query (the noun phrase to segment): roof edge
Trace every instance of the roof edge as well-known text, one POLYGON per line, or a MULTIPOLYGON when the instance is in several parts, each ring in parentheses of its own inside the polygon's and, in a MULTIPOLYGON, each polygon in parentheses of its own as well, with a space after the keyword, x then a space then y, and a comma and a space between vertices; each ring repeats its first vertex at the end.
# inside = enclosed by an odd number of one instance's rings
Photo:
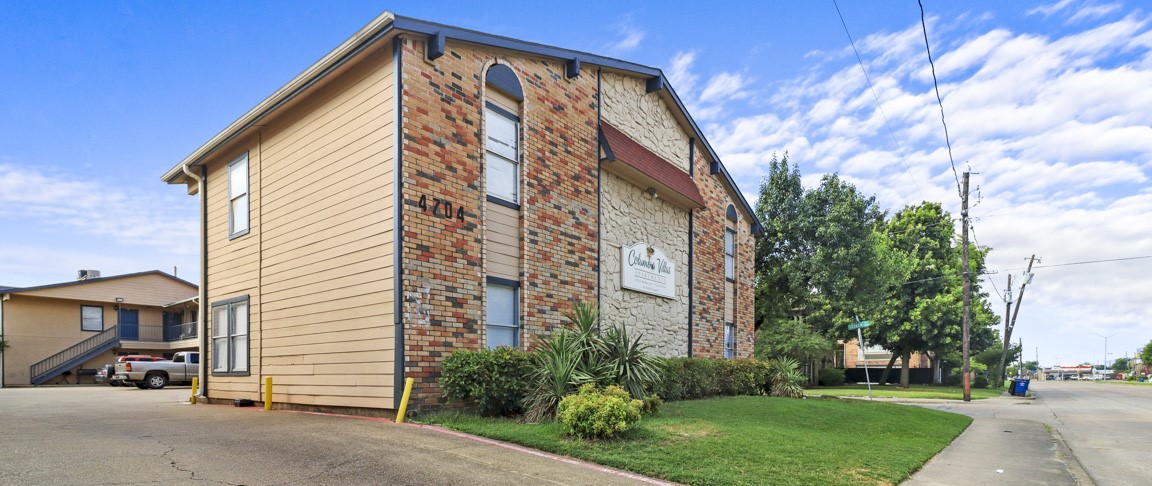
POLYGON ((394 30, 439 36, 470 43, 519 51, 559 59, 565 59, 658 78, 671 99, 683 115, 700 142, 719 169, 712 171, 721 175, 752 220, 752 230, 755 235, 764 235, 762 223, 722 163, 719 157, 663 73, 660 69, 599 55, 556 47, 398 15, 385 10, 370 23, 209 140, 162 176, 162 181, 172 184, 180 183, 184 166, 197 163, 284 103, 313 84, 319 76, 343 63, 373 41, 394 30))
POLYGON ((194 288, 198 288, 197 285, 159 270, 151 270, 147 271, 104 277, 92 278, 59 283, 28 287, 7 288, 3 290, 3 293, 12 294, 16 294, 27 291, 33 291, 77 285, 89 283, 99 282, 150 275, 158 275, 166 277, 194 288))

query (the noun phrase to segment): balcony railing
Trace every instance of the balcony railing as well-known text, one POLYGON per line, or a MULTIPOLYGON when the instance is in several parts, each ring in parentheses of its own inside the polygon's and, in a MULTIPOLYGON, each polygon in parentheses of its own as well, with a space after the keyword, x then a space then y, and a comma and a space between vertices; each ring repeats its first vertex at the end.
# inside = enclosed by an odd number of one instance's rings
POLYGON ((137 336, 134 337, 122 335, 122 339, 130 341, 147 342, 170 342, 196 338, 198 334, 198 330, 197 323, 192 322, 173 325, 148 325, 142 324, 137 327, 137 336))

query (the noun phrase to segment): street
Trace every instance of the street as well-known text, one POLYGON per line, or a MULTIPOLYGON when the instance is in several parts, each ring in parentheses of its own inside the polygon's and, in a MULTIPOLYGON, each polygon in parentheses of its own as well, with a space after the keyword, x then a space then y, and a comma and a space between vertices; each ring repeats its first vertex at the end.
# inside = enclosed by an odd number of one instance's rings
POLYGON ((240 408, 224 405, 187 405, 188 386, 149 390, 102 386, 59 386, 51 387, 0 389, 0 430, 5 440, 0 452, 0 485, 78 485, 139 483, 264 485, 275 484, 637 484, 651 480, 572 461, 472 440, 423 427, 396 424, 385 420, 279 411, 266 412, 260 407, 240 408))
POLYGON ((1152 476, 1152 464, 1145 452, 1152 443, 1152 385, 1130 385, 1102 382, 1060 381, 1040 381, 1032 380, 1029 388, 1036 396, 1035 400, 1013 400, 1006 403, 1002 399, 976 400, 969 403, 955 402, 920 405, 977 417, 1040 422, 1054 428, 1088 477, 1100 486, 1147 484, 1152 476))

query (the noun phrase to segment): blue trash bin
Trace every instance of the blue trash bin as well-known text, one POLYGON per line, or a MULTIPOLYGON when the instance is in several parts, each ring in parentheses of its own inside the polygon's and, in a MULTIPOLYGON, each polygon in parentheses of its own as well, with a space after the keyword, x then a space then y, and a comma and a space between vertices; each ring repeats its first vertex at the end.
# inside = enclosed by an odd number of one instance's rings
POLYGON ((1019 396, 1026 396, 1030 380, 1026 379, 1019 379, 1014 381, 1014 395, 1019 396))

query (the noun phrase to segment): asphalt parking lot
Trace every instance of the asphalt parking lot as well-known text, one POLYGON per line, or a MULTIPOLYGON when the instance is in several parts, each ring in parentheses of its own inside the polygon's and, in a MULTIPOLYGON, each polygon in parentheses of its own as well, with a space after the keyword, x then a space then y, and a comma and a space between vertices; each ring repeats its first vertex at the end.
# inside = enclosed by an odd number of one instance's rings
POLYGON ((4 438, 4 447, 0 447, 0 485, 187 484, 275 485, 440 484, 652 484, 652 480, 574 461, 466 438, 423 427, 392 423, 386 420, 280 411, 265 412, 261 407, 240 408, 224 405, 188 405, 189 387, 171 387, 159 390, 101 386, 57 386, 0 389, 0 433, 4 438))

